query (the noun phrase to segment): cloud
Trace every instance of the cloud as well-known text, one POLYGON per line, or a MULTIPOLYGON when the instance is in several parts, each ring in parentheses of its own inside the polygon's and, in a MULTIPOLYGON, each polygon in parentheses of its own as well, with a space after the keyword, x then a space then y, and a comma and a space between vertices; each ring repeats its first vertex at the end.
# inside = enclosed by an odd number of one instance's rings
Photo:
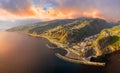
POLYGON ((0 8, 0 20, 4 20, 2 21, 7 20, 17 19, 16 18, 16 16, 12 15, 8 12, 5 10, 0 8))
POLYGON ((61 13, 61 17, 64 16, 62 17, 68 18, 79 17, 84 16, 96 18, 95 17, 106 19, 110 21, 116 21, 120 19, 120 14, 119 16, 120 8, 119 10, 120 5, 120 1, 118 0, 61 0, 63 1, 59 0, 46 0, 42 1, 43 6, 44 5, 48 3, 49 3, 53 4, 53 8, 52 9, 48 9, 50 15, 53 15, 53 17, 57 16, 56 17, 60 16, 61 13))
POLYGON ((105 19, 111 21, 116 21, 120 19, 120 13, 119 15, 120 9, 119 10, 120 4, 120 0, 0 0, 0 16, 4 18, 0 18, 0 20, 3 19, 22 19, 33 18, 42 20, 46 20, 61 19, 72 18, 85 17, 100 18, 105 19))
POLYGON ((8 12, 15 15, 24 16, 32 16, 36 15, 36 13, 34 9, 33 5, 30 0, 0 0, 0 8, 3 9, 8 12))
MULTIPOLYGON (((101 15, 101 11, 97 9, 95 5, 96 5, 95 0, 90 1, 92 0, 61 0, 63 1, 59 0, 45 0, 41 2, 44 6, 45 5, 49 3, 50 4, 52 4, 52 7, 48 8, 50 7, 46 8, 47 9, 44 15, 47 15, 48 18, 53 19, 60 19, 71 18, 86 17, 91 17, 95 18, 100 17, 98 18, 103 18, 103 17, 99 15, 101 15)), ((42 12, 42 7, 41 9, 40 7, 41 10, 38 12, 42 12)))

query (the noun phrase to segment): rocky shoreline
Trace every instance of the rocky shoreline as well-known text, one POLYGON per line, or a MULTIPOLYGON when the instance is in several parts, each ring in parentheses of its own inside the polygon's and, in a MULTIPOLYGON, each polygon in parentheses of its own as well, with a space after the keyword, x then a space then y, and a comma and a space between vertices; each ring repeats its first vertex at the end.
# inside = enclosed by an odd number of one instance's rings
MULTIPOLYGON (((50 38, 43 35, 40 35, 36 37, 42 37, 45 38, 50 41, 52 44, 56 45, 56 47, 54 47, 54 50, 55 48, 61 48, 67 51, 67 54, 66 55, 61 55, 62 54, 56 53, 56 56, 59 57, 59 58, 73 63, 81 63, 81 64, 86 64, 86 65, 94 65, 94 66, 105 66, 105 62, 94 62, 94 61, 91 61, 91 57, 93 57, 95 54, 94 53, 95 51, 94 50, 91 50, 91 48, 88 47, 85 47, 86 45, 90 45, 93 40, 98 36, 98 34, 93 36, 90 36, 91 37, 85 38, 83 42, 80 42, 80 43, 75 44, 74 43, 72 45, 63 45, 63 44, 56 42, 50 39, 50 38), (87 51, 89 51, 90 53, 91 51, 94 51, 93 53, 90 54, 88 54, 89 56, 87 56, 87 51), (80 45, 84 44, 83 46, 80 45), (85 45, 85 43, 87 44, 85 45), (89 50, 91 50, 90 52, 89 50), (75 48, 73 49, 73 48, 75 48), (86 43, 87 42, 87 43, 86 43), (84 48, 83 48, 84 47, 84 48), (85 57, 86 56, 86 57, 85 57)), ((49 46, 50 48, 53 48, 53 47, 51 47, 49 46)))
POLYGON ((60 43, 59 44, 56 40, 56 42, 51 39, 48 37, 41 34, 42 35, 35 35, 27 33, 25 34, 35 37, 39 37, 37 38, 41 37, 46 39, 51 43, 56 46, 49 46, 47 43, 46 46, 51 49, 55 49, 58 48, 56 49, 60 48, 68 52, 64 55, 59 54, 61 53, 55 53, 55 55, 59 58, 69 62, 83 64, 87 65, 100 66, 104 66, 107 64, 104 62, 99 62, 91 61, 91 57, 95 56, 93 55, 91 56, 90 54, 89 57, 85 57, 86 55, 85 54, 90 48, 89 47, 85 47, 85 45, 81 46, 81 45, 86 43, 86 45, 89 45, 91 41, 92 42, 95 38, 95 36, 96 38, 98 34, 96 35, 85 38, 82 42, 76 43, 77 44, 73 43, 72 45, 64 45, 60 43), (82 48, 83 47, 85 48, 82 48))
POLYGON ((37 38, 41 37, 46 39, 51 43, 56 46, 51 46, 47 44, 45 45, 49 47, 47 48, 53 49, 53 50, 57 48, 57 49, 60 48, 67 51, 68 52, 64 55, 59 54, 61 53, 55 53, 56 56, 61 59, 69 62, 83 64, 87 65, 100 66, 106 66, 106 60, 103 60, 108 57, 102 56, 104 55, 97 57, 95 57, 96 52, 94 48, 92 48, 89 46, 92 42, 93 41, 96 39, 99 34, 94 35, 86 38, 81 42, 77 43, 74 43, 70 45, 64 45, 60 43, 58 43, 58 42, 53 40, 46 36, 41 34, 42 35, 35 35, 27 33, 29 35, 35 37, 39 37, 37 38))

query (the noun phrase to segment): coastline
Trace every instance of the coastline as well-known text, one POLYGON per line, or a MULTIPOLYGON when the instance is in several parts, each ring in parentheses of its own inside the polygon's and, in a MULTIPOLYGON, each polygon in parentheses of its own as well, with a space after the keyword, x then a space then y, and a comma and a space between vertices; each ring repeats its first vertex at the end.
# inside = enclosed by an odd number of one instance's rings
POLYGON ((105 63, 93 62, 88 61, 84 60, 79 61, 81 60, 76 60, 60 55, 62 54, 56 53, 55 55, 59 58, 66 61, 79 64, 82 64, 95 66, 105 66, 105 63))
MULTIPOLYGON (((99 66, 105 66, 107 64, 105 63, 95 62, 91 62, 91 61, 84 59, 86 58, 81 58, 81 60, 72 58, 65 56, 69 53, 72 52, 71 49, 67 49, 67 47, 66 49, 67 45, 64 45, 60 43, 56 42, 52 40, 48 37, 45 36, 41 34, 42 35, 35 35, 27 33, 29 35, 35 37, 41 37, 46 39, 51 43, 57 46, 58 47, 52 47, 48 45, 48 48, 52 49, 59 48, 60 48, 67 51, 67 54, 66 55, 62 55, 59 53, 55 53, 56 56, 61 59, 69 62, 75 63, 88 65, 99 66)), ((78 53, 77 55, 79 56, 78 53)))
MULTIPOLYGON (((65 55, 61 55, 60 53, 55 53, 55 54, 59 58, 66 61, 74 63, 85 64, 85 65, 93 65, 93 66, 105 66, 106 65, 106 63, 100 63, 100 62, 91 62, 90 60, 85 59, 84 57, 83 58, 81 58, 81 60, 78 59, 72 58, 70 56, 72 56, 72 55, 70 55, 69 57, 67 55, 71 54, 71 53, 75 53, 78 58, 79 55, 73 51, 72 51, 73 50, 68 48, 68 45, 63 45, 63 44, 59 43, 50 39, 50 38, 45 36, 45 35, 42 35, 42 34, 38 35, 36 34, 36 35, 31 34, 26 32, 21 32, 33 37, 37 37, 37 38, 44 38, 44 39, 47 39, 49 42, 52 43, 53 45, 56 45, 56 47, 54 47, 52 46, 52 47, 48 45, 48 48, 53 49, 54 50, 55 48, 59 48, 64 50, 68 52, 65 55), (54 48, 54 49, 53 49, 54 48)), ((46 46, 47 46, 47 43, 46 46)), ((74 57, 74 56, 73 57, 74 57)))

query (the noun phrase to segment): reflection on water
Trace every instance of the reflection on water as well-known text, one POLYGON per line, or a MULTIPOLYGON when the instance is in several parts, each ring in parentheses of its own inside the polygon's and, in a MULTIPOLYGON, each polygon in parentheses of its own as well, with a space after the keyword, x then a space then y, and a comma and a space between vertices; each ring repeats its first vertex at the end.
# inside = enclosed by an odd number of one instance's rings
POLYGON ((112 54, 110 58, 111 59, 109 63, 108 61, 108 64, 105 70, 106 70, 106 73, 120 73, 120 51, 117 52, 112 54))
MULTIPOLYGON (((47 42, 43 42, 42 43, 43 39, 39 39, 30 37, 26 35, 22 36, 24 35, 21 33, 4 32, 0 32, 0 71, 1 71, 0 73, 26 73, 26 72, 30 73, 36 69, 36 66, 39 66, 39 71, 41 68, 41 72, 43 70, 42 68, 47 65, 48 62, 49 64, 49 66, 54 66, 51 64, 53 63, 49 63, 50 61, 53 62, 52 59, 53 61, 52 57, 52 53, 50 53, 50 51, 46 49, 47 48, 43 45, 47 42)), ((53 67, 51 67, 49 67, 51 68, 53 67)))
POLYGON ((70 63, 65 61, 61 60, 54 55, 54 52, 46 47, 46 43, 47 43, 51 44, 45 39, 41 38, 37 38, 26 35, 22 33, 8 32, 0 32, 0 73, 103 73, 104 68, 96 67, 92 66, 88 66, 77 64, 70 63))

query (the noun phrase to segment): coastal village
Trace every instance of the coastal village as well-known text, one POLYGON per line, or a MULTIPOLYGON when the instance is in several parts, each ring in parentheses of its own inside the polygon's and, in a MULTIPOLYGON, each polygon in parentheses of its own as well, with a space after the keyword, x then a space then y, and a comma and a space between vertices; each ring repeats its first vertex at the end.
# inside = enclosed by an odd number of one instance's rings
POLYGON ((70 55, 71 56, 67 55, 67 56, 71 58, 80 59, 81 57, 85 57, 85 58, 90 60, 91 56, 94 56, 95 54, 94 48, 93 50, 91 46, 93 41, 97 38, 98 34, 85 38, 82 42, 77 43, 73 43, 68 49, 75 54, 79 56, 77 58, 73 57, 70 55))
MULTIPOLYGON (((77 43, 73 43, 70 45, 68 45, 70 46, 65 49, 68 53, 63 57, 64 60, 68 60, 69 58, 69 61, 74 61, 72 62, 87 64, 91 65, 95 65, 104 66, 105 64, 106 63, 95 62, 91 62, 91 58, 96 56, 95 46, 94 48, 92 45, 94 40, 96 40, 99 35, 100 34, 95 34, 97 35, 90 36, 82 40, 81 42, 77 43)), ((104 32, 108 37, 112 36, 109 31, 105 30, 104 32)))
POLYGON ((62 59, 67 61, 75 63, 79 63, 89 65, 101 66, 105 66, 105 63, 95 62, 91 62, 91 57, 94 57, 96 54, 95 50, 93 50, 95 49, 91 47, 92 42, 97 38, 99 34, 98 34, 91 36, 84 39, 82 42, 76 43, 71 44, 70 46, 65 48, 65 49, 67 52, 68 53, 64 56, 60 55, 62 54, 56 53, 56 57, 57 56, 62 59))
POLYGON ((79 43, 74 43, 70 47, 66 48, 67 50, 69 50, 69 52, 71 52, 71 53, 69 53, 66 56, 73 59, 81 59, 81 58, 84 58, 84 59, 90 60, 91 56, 94 56, 95 55, 95 52, 94 49, 91 47, 92 43, 97 38, 98 34, 85 38, 82 42, 79 42, 79 43), (71 55, 71 54, 74 54, 74 55, 71 55), (76 54, 76 55, 75 55, 76 54))
POLYGON ((99 34, 97 34, 86 38, 81 42, 77 43, 73 43, 73 44, 66 48, 65 49, 67 52, 68 53, 64 56, 62 56, 62 55, 58 53, 55 55, 62 59, 67 61, 75 63, 79 63, 89 65, 101 66, 105 66, 105 63, 95 62, 91 62, 91 57, 93 57, 97 54, 96 53, 93 47, 91 47, 93 41, 97 38, 99 34))

